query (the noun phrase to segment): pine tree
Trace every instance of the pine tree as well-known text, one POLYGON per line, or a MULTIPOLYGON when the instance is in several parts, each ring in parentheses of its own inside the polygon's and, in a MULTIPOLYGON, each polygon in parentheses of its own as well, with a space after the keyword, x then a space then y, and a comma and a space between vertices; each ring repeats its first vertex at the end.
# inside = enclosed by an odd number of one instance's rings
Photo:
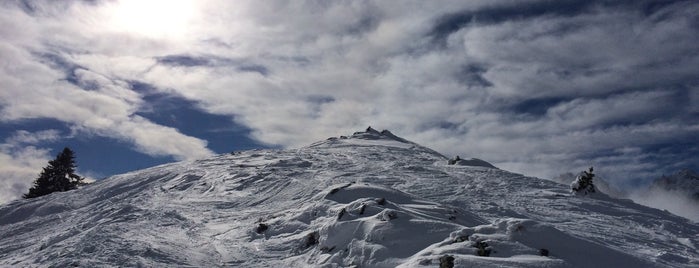
POLYGON ((33 187, 29 189, 29 192, 22 196, 27 199, 46 195, 58 191, 66 191, 75 189, 80 185, 84 184, 83 178, 75 174, 75 170, 76 166, 74 158, 74 152, 66 146, 61 153, 59 153, 55 159, 48 162, 48 166, 44 167, 38 178, 34 182, 33 187))
POLYGON ((593 167, 590 167, 589 171, 583 171, 580 175, 579 174, 571 185, 572 191, 575 193, 581 194, 596 193, 596 187, 594 186, 593 179, 595 175, 593 172, 593 167))

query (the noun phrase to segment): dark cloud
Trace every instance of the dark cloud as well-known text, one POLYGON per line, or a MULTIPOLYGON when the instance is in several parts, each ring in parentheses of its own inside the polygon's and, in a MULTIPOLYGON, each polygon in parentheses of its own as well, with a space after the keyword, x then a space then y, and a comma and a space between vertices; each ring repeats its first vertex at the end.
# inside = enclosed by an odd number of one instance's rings
POLYGON ((34 16, 38 16, 55 14, 54 12, 57 10, 64 10, 75 2, 91 5, 96 5, 102 2, 108 1, 110 0, 65 0, 61 1, 41 0, 8 0, 3 4, 9 5, 13 5, 19 8, 29 15, 34 16))
POLYGON ((250 63, 249 61, 245 60, 207 56, 175 55, 167 55, 169 56, 156 57, 157 63, 169 66, 192 67, 223 67, 230 66, 241 72, 248 72, 257 73, 264 76, 268 75, 270 71, 267 67, 260 64, 250 63))
POLYGON ((462 67, 460 73, 459 71, 456 75, 458 81, 463 84, 470 87, 474 86, 477 87, 489 87, 494 85, 485 78, 484 79, 483 75, 487 70, 487 68, 483 66, 475 64, 469 64, 462 67))
POLYGON ((86 84, 80 81, 80 80, 76 74, 77 69, 83 69, 85 68, 75 63, 68 60, 62 56, 54 53, 34 53, 34 56, 38 58, 39 62, 43 63, 47 65, 53 69, 62 71, 65 75, 65 81, 78 86, 85 89, 95 89, 95 85, 90 83, 86 84))
POLYGON ((237 69, 242 72, 247 72, 258 73, 263 76, 267 76, 270 72, 268 68, 262 65, 252 64, 247 64, 243 65, 239 65, 237 69))
POLYGON ((520 102, 516 102, 510 106, 511 112, 517 115, 528 115, 540 117, 545 116, 548 110, 562 103, 567 102, 572 100, 570 98, 554 97, 549 98, 538 98, 526 99, 520 102))
POLYGON ((34 14, 39 6, 36 3, 36 1, 22 0, 16 0, 15 2, 22 10, 28 14, 34 14))
MULTIPOLYGON (((684 3, 692 0, 649 0, 645 1, 629 0, 543 0, 539 1, 521 1, 514 4, 489 7, 452 13, 438 17, 432 29, 429 34, 435 42, 443 44, 449 35, 459 30, 472 24, 480 25, 497 24, 509 21, 514 21, 525 20, 544 16, 553 17, 570 17, 606 9, 621 9, 625 11, 638 11, 645 16, 651 16, 670 6, 680 3, 684 3)), ((557 30, 562 31, 572 29, 569 24, 564 27, 557 30)))
POLYGON ((380 21, 377 17, 369 16, 365 16, 356 22, 356 24, 350 26, 347 30, 348 33, 351 34, 357 35, 373 31, 379 25, 380 21))
POLYGON ((325 95, 316 95, 312 96, 309 96, 308 99, 309 102, 319 104, 327 104, 336 101, 336 100, 334 97, 325 95))
POLYGON ((501 23, 506 21, 527 19, 546 15, 553 16, 573 16, 584 12, 590 8, 596 1, 563 1, 546 1, 522 2, 512 5, 484 8, 477 10, 469 10, 445 15, 438 18, 429 35, 437 42, 443 42, 451 34, 470 24, 479 24, 484 25, 501 23))
POLYGON ((156 58, 157 62, 161 64, 172 66, 194 67, 199 66, 208 66, 212 64, 212 59, 206 57, 185 55, 170 55, 156 58))

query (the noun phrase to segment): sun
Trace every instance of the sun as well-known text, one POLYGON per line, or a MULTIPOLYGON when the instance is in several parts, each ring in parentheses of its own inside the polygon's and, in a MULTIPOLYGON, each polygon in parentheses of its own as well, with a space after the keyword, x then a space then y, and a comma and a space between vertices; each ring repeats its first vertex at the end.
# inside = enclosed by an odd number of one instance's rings
POLYGON ((154 38, 175 37, 186 33, 193 18, 196 9, 195 0, 120 0, 112 3, 108 8, 109 24, 116 31, 132 33, 154 38))

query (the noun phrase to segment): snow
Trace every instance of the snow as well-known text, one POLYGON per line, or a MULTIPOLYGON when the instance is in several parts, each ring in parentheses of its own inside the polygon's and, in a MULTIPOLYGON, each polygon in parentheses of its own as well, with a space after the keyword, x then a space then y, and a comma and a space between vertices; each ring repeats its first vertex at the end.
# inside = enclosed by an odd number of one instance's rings
POLYGON ((459 166, 468 166, 479 167, 496 168, 496 167, 489 163, 483 160, 476 158, 472 158, 468 159, 465 159, 453 160, 453 164, 459 166))
POLYGON ((117 267, 226 267, 436 267, 443 256, 453 256, 455 267, 697 267, 699 263, 699 228, 695 223, 669 213, 598 193, 586 196, 573 196, 566 185, 483 166, 448 165, 449 159, 434 151, 390 134, 372 129, 346 137, 332 138, 295 150, 259 150, 220 155, 205 159, 170 164, 111 177, 74 191, 57 193, 35 199, 15 201, 0 208, 0 266, 19 267, 44 266, 117 267), (541 256, 542 249, 547 249, 549 256, 541 256))

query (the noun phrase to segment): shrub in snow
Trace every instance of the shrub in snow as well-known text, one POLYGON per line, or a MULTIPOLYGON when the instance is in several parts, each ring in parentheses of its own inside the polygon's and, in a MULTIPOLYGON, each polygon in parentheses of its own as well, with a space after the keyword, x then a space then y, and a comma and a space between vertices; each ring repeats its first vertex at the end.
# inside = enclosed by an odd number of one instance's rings
POLYGON ((264 224, 265 223, 260 223, 257 227, 255 231, 256 233, 260 234, 264 232, 268 229, 268 225, 264 224))
POLYGON ((318 234, 317 230, 306 235, 304 242, 304 248, 308 248, 317 244, 318 244, 319 240, 319 232, 318 234))
POLYGON ((593 182, 594 173, 593 175, 593 167, 590 167, 589 171, 584 171, 577 176, 571 185, 572 192, 576 194, 580 194, 584 195, 597 192, 593 182))
POLYGON ((429 265, 433 262, 429 259, 423 259, 419 261, 418 264, 421 265, 429 265))
POLYGON ((456 237, 453 241, 453 243, 458 243, 468 241, 469 236, 467 235, 460 235, 456 237))
POLYGON ((344 208, 342 208, 339 212, 337 218, 337 220, 341 220, 341 219, 344 215, 346 213, 346 209, 344 208))
POLYGON ((320 251, 323 253, 328 253, 332 252, 335 248, 335 246, 327 247, 329 246, 324 246, 320 248, 320 251))
POLYGON ((439 258, 440 264, 439 268, 453 268, 454 266, 454 257, 450 255, 444 255, 439 258))
POLYGON ((459 156, 458 155, 454 158, 456 159, 451 159, 448 161, 448 165, 454 165, 460 161, 461 160, 459 156))
POLYGON ((477 252, 476 252, 478 256, 486 256, 484 257, 490 256, 491 252, 491 249, 487 243, 483 241, 478 241, 472 246, 475 247, 477 250, 477 252))
POLYGON ((377 204, 382 206, 385 205, 386 201, 386 199, 382 197, 382 198, 377 199, 376 202, 377 204))
POLYGON ((451 209, 451 211, 446 215, 448 215, 448 219, 453 221, 456 220, 457 216, 457 215, 459 212, 455 209, 451 209))
POLYGON ((549 256, 549 251, 546 249, 543 248, 539 250, 540 257, 541 256, 549 256))

